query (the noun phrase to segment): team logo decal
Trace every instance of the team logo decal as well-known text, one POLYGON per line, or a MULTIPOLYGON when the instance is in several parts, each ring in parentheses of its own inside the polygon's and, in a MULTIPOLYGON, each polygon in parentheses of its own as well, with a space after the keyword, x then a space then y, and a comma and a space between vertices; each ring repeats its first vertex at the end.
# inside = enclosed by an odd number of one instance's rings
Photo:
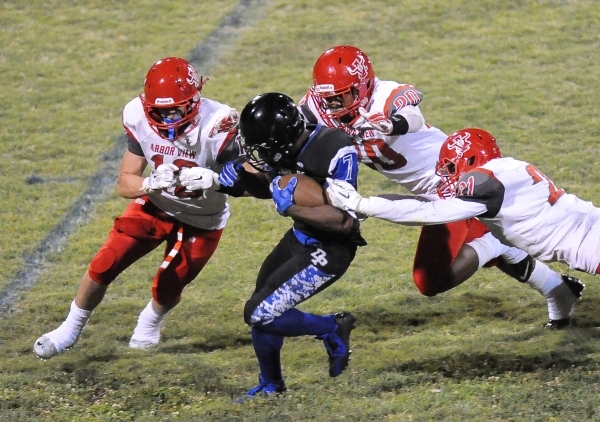
POLYGON ((453 136, 450 142, 446 146, 447 150, 455 151, 457 158, 459 158, 463 156, 465 152, 469 150, 471 146, 471 141, 469 140, 470 132, 465 134, 457 135, 453 136))
POLYGON ((365 64, 365 60, 363 56, 359 56, 352 62, 352 67, 348 70, 351 75, 358 75, 361 81, 365 80, 367 77, 368 73, 368 69, 366 65, 365 64))
POLYGON ((192 66, 188 66, 188 76, 186 80, 188 84, 198 87, 200 86, 200 80, 198 75, 194 68, 192 66))

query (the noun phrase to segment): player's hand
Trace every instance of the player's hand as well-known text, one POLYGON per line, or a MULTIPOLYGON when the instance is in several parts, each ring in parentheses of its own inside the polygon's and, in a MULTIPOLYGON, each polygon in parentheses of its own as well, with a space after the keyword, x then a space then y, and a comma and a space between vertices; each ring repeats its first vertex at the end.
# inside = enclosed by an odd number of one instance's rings
POLYGON ((348 211, 353 211, 368 215, 367 209, 368 207, 368 199, 363 198, 354 188, 350 183, 344 181, 327 178, 328 187, 327 187, 326 191, 333 206, 348 211))
POLYGON ((236 109, 231 109, 228 116, 222 118, 217 121, 215 125, 211 130, 208 137, 213 137, 220 133, 226 133, 231 131, 237 128, 239 120, 239 114, 236 109))
POLYGON ((223 186, 230 187, 234 185, 240 178, 239 173, 243 168, 243 163, 238 162, 228 161, 222 169, 218 177, 218 182, 223 186))
POLYGON ((184 168, 180 171, 179 180, 181 185, 186 187, 187 191, 205 190, 210 188, 218 178, 218 174, 209 169, 201 167, 192 167, 190 168, 184 168))
POLYGON ((159 165, 155 170, 151 172, 149 176, 144 179, 141 190, 145 191, 147 193, 175 186, 177 182, 175 172, 179 171, 178 167, 171 163, 159 165))
POLYGON ((390 135, 393 130, 393 124, 391 120, 383 114, 378 112, 369 113, 363 107, 359 107, 358 111, 362 117, 366 120, 366 124, 370 126, 373 129, 386 135, 390 135))
POLYGON ((282 188, 280 188, 278 183, 282 176, 278 176, 271 182, 270 189, 272 193, 273 200, 276 206, 277 212, 282 215, 286 215, 286 211, 293 205, 294 205, 293 198, 294 191, 296 187, 298 179, 295 177, 291 178, 286 186, 282 188))

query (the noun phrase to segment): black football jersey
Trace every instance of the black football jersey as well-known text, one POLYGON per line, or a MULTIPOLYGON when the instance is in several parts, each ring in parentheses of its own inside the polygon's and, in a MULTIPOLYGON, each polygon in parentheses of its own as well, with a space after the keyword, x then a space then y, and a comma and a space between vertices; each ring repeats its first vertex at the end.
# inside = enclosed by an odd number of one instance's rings
MULTIPOLYGON (((323 186, 327 177, 345 181, 357 188, 358 164, 358 156, 351 139, 343 130, 319 125, 307 124, 307 129, 312 131, 309 137, 302 147, 298 155, 293 160, 289 160, 276 170, 277 174, 302 173, 314 179, 323 186)), ((342 239, 346 241, 350 239, 354 242, 361 245, 367 244, 360 234, 358 219, 351 234, 345 235, 320 230, 298 221, 294 221, 294 227, 309 236, 319 239, 342 239)))

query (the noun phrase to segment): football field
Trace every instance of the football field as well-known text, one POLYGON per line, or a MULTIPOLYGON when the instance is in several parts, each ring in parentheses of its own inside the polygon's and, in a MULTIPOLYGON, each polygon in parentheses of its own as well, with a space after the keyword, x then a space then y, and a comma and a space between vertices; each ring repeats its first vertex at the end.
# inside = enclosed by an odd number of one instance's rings
MULTIPOLYGON (((118 166, 125 148, 120 114, 125 104, 141 92, 145 72, 157 59, 168 56, 186 57, 208 81, 202 95, 240 109, 256 94, 278 90, 299 101, 312 82, 312 68, 317 57, 331 45, 352 44, 369 54, 378 78, 413 84, 425 95, 420 107, 428 123, 448 133, 467 126, 481 127, 496 135, 504 154, 534 163, 560 187, 600 206, 599 146, 600 140, 600 8, 595 0, 443 0, 349 1, 237 0, 160 2, 4 0, 0 5, 0 84, 1 218, 0 260, 0 421, 147 421, 160 420, 221 421, 600 421, 600 291, 598 279, 553 263, 552 268, 581 278, 587 286, 569 328, 555 332, 541 328, 548 318, 545 302, 539 294, 494 269, 483 269, 458 288, 434 297, 423 297, 413 284, 411 270, 419 229, 368 219, 361 226, 367 242, 343 278, 299 308, 319 314, 348 310, 359 318, 352 336, 352 360, 348 369, 336 379, 328 377, 327 356, 321 341, 306 337, 287 339, 282 356, 288 393, 239 405, 232 401, 257 383, 258 368, 242 313, 262 261, 292 222, 277 214, 271 200, 231 198, 232 216, 217 251, 168 318, 159 347, 151 352, 127 348, 138 315, 150 298, 151 279, 162 260, 161 247, 116 278, 75 348, 45 362, 32 354, 33 341, 62 322, 90 260, 103 243, 114 219, 129 203, 114 192, 118 166)), ((362 194, 407 193, 367 167, 360 167, 360 190, 362 194)))

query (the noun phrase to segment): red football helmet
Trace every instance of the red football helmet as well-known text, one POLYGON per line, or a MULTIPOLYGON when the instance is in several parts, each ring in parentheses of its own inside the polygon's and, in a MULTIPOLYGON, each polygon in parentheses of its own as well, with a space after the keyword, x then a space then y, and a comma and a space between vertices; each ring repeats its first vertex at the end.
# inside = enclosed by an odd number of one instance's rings
POLYGON ((313 85, 311 93, 317 104, 319 113, 329 126, 335 127, 352 125, 359 117, 358 108, 366 106, 370 99, 375 83, 375 75, 370 61, 366 54, 358 48, 350 46, 336 46, 324 52, 317 60, 313 69, 313 85))
POLYGON ((149 69, 144 82, 144 93, 140 95, 147 120, 154 131, 162 138, 173 141, 186 134, 194 128, 200 119, 200 109, 201 89, 204 82, 190 63, 182 58, 174 57, 168 57, 158 61, 149 69))
POLYGON ((465 173, 488 162, 493 159, 501 157, 501 152, 496 140, 490 133, 481 129, 473 128, 468 128, 457 131, 448 137, 442 145, 440 152, 439 159, 436 166, 436 173, 442 177, 442 181, 438 187, 438 194, 443 197, 452 196, 455 192, 458 179, 465 173))

